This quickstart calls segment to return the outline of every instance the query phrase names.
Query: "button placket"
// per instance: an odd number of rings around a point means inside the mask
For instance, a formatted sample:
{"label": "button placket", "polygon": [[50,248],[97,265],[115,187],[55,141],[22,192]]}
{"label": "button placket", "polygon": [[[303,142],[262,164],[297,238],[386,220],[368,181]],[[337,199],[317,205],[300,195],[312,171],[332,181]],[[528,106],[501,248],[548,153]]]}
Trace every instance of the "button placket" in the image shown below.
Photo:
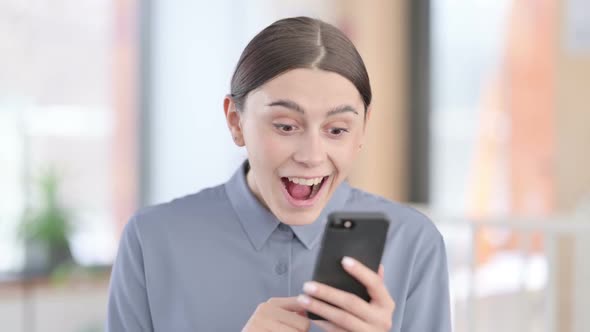
{"label": "button placket", "polygon": [[281,279],[285,277],[290,270],[291,248],[292,242],[295,236],[290,226],[286,224],[280,223],[275,231],[274,236],[280,249],[276,252],[280,255],[276,256],[276,260],[273,269],[275,275],[281,276]]}

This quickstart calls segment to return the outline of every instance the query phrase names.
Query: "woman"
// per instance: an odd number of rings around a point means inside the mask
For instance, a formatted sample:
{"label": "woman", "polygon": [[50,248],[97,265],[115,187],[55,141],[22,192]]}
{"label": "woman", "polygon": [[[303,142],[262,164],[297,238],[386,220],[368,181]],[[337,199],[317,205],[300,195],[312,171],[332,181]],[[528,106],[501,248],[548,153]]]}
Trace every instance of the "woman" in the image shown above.
{"label": "woman", "polygon": [[[231,94],[224,99],[225,118],[235,143],[246,148],[248,159],[227,183],[138,212],[125,227],[112,273],[107,324],[107,331],[304,331],[313,330],[340,331],[450,331],[448,281],[444,243],[438,231],[426,217],[412,209],[351,187],[345,180],[361,148],[371,111],[371,92],[368,75],[362,60],[352,43],[336,28],[319,20],[299,17],[277,21],[259,33],[244,50],[231,80]],[[344,269],[366,286],[371,296],[370,304],[353,295],[310,281],[326,217],[331,211],[379,211],[389,215],[391,224],[379,274],[348,257],[343,260]],[[323,322],[311,322],[304,314],[306,310],[327,318]]]}

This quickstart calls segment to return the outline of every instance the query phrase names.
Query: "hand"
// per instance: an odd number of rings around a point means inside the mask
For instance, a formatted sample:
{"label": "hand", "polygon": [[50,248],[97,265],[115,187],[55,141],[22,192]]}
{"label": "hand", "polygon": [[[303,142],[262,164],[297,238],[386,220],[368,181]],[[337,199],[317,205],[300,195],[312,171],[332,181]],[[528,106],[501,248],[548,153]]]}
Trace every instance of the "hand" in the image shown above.
{"label": "hand", "polygon": [[383,281],[384,273],[383,265],[380,265],[378,274],[359,262],[346,256],[342,261],[343,268],[366,287],[372,301],[368,302],[354,294],[340,290],[318,282],[307,282],[304,286],[304,293],[314,296],[300,295],[298,300],[306,310],[324,317],[327,321],[313,321],[325,331],[361,331],[365,332],[374,331],[389,331],[393,324],[392,319],[395,308],[395,303],[388,291]]}
{"label": "hand", "polygon": [[272,298],[265,302],[260,304],[250,318],[242,332],[276,331],[297,332],[307,332],[310,327],[310,321],[304,314],[305,310],[294,296],[287,298]]}

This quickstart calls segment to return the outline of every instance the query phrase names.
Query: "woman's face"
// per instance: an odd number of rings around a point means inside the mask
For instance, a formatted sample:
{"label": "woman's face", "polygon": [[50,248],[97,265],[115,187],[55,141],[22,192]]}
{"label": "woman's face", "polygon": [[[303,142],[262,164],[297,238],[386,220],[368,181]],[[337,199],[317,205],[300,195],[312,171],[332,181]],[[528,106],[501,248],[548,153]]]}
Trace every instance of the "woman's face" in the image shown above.
{"label": "woman's face", "polygon": [[225,110],[228,124],[237,144],[246,147],[250,166],[247,178],[248,184],[255,195],[280,221],[292,225],[313,224],[339,184],[346,178],[361,147],[365,130],[364,106],[360,94],[350,81],[336,73],[311,69],[295,69],[276,77],[248,95],[242,112],[235,112],[235,106],[228,97],[225,101]]}

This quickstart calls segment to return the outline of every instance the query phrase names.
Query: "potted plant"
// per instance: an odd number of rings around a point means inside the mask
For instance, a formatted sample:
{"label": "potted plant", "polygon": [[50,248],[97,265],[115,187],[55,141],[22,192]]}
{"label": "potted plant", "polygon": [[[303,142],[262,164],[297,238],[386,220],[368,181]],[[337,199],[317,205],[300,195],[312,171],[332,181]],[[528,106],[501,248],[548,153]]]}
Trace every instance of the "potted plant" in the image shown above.
{"label": "potted plant", "polygon": [[41,174],[37,182],[37,186],[39,197],[38,202],[35,206],[27,208],[23,216],[19,229],[19,236],[25,245],[25,272],[33,275],[42,274],[47,275],[56,271],[61,267],[72,264],[73,260],[68,239],[73,230],[70,213],[60,202],[59,196],[60,178],[54,168],[50,168]]}

